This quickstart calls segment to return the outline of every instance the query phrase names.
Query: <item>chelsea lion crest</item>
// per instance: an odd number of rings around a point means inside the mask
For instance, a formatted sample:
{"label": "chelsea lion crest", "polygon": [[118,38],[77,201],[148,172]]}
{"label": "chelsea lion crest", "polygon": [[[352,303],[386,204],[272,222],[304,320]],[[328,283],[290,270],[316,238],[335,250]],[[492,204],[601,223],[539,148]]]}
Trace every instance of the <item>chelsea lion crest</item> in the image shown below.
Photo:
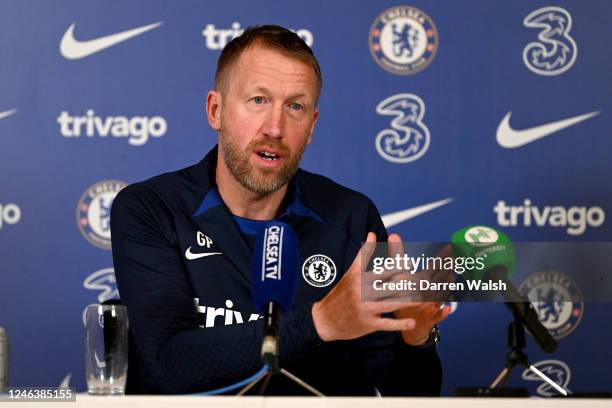
{"label": "chelsea lion crest", "polygon": [[329,285],[334,281],[337,274],[335,265],[332,259],[325,255],[318,254],[311,256],[304,261],[302,268],[302,273],[306,282],[315,287],[325,287]]}
{"label": "chelsea lion crest", "polygon": [[379,66],[391,73],[399,75],[411,75],[419,72],[428,66],[434,58],[438,48],[438,31],[431,18],[421,10],[410,6],[396,6],[386,10],[376,17],[369,32],[369,47],[373,58]]}
{"label": "chelsea lion crest", "polygon": [[531,301],[541,322],[555,339],[563,338],[573,332],[580,322],[584,313],[584,305],[582,293],[574,281],[564,274],[556,271],[542,271],[529,276],[521,285],[519,290]]}
{"label": "chelsea lion crest", "polygon": [[110,250],[111,246],[110,215],[111,207],[114,199],[118,192],[127,185],[125,182],[116,180],[103,180],[89,187],[81,197],[77,206],[77,225],[82,235],[93,245],[100,248]]}

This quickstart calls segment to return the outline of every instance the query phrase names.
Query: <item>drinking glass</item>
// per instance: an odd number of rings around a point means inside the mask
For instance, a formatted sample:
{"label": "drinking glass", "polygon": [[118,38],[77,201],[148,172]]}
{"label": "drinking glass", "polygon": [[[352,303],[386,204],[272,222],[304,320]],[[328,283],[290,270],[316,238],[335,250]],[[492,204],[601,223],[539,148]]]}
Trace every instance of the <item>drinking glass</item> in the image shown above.
{"label": "drinking glass", "polygon": [[128,361],[127,357],[128,331],[128,320],[126,307],[121,305],[89,305],[86,310],[86,320],[85,324],[86,334],[86,350],[85,354],[86,362],[86,374],[88,393],[92,395],[121,395],[125,393],[125,386],[127,378]]}

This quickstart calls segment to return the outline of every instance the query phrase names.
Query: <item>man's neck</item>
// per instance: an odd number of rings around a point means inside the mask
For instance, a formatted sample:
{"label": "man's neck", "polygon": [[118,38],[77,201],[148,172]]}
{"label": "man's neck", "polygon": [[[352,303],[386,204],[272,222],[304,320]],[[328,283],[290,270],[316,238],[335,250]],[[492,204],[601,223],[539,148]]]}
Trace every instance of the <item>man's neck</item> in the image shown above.
{"label": "man's neck", "polygon": [[280,215],[281,205],[287,191],[287,185],[285,185],[275,192],[267,194],[260,194],[252,192],[243,186],[236,180],[227,167],[222,161],[218,161],[216,175],[215,177],[218,191],[222,199],[232,214],[244,218],[255,220],[271,220]]}

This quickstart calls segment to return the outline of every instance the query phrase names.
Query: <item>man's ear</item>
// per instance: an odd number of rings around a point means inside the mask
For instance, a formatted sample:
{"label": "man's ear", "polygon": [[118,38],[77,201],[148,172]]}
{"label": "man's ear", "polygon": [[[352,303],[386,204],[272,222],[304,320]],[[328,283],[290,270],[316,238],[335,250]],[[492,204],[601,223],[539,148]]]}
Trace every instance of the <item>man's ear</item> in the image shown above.
{"label": "man's ear", "polygon": [[311,142],[313,133],[318,119],[319,111],[317,107],[315,107],[314,114],[314,119],[312,124],[310,130],[306,144],[310,144]]}
{"label": "man's ear", "polygon": [[220,92],[216,90],[212,90],[208,92],[206,100],[206,108],[207,118],[210,126],[217,131],[221,129],[221,117],[222,101],[222,97]]}

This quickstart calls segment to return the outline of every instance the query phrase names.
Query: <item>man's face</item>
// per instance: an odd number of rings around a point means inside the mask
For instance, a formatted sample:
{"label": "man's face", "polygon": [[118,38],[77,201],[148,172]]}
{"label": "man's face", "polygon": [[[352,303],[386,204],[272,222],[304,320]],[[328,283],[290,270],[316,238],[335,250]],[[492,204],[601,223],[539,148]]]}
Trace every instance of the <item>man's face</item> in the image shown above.
{"label": "man's face", "polygon": [[[220,157],[236,180],[245,188],[259,194],[268,194],[277,190],[287,183],[296,171],[304,149],[310,142],[318,114],[315,104],[316,92],[316,77],[312,67],[298,60],[286,56],[275,50],[256,44],[244,51],[237,62],[230,69],[226,86],[222,95],[215,91],[219,106],[218,121],[208,119],[219,133]],[[212,103],[210,93],[208,103]]]}

